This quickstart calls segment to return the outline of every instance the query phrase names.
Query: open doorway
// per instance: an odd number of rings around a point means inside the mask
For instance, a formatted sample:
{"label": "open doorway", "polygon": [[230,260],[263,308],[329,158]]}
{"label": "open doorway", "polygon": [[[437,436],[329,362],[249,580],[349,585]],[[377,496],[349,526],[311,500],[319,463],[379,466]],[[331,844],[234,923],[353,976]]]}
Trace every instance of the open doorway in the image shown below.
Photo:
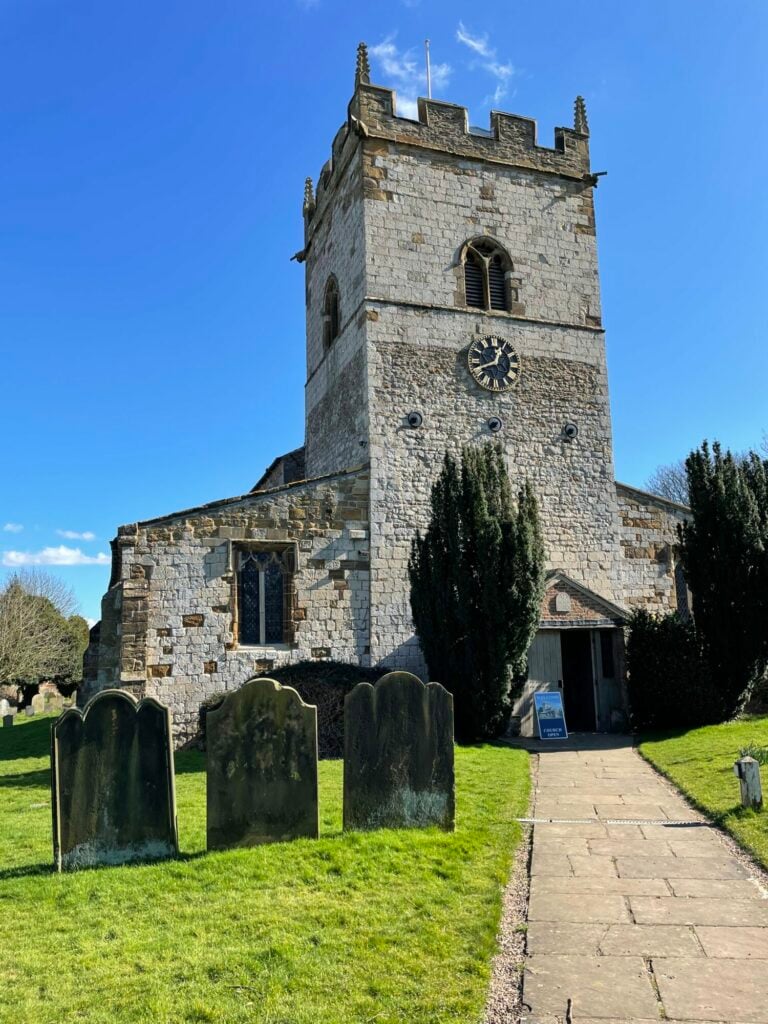
{"label": "open doorway", "polygon": [[594,676],[591,639],[591,631],[586,629],[561,630],[560,634],[563,678],[563,696],[567,726],[569,731],[586,732],[596,731]]}

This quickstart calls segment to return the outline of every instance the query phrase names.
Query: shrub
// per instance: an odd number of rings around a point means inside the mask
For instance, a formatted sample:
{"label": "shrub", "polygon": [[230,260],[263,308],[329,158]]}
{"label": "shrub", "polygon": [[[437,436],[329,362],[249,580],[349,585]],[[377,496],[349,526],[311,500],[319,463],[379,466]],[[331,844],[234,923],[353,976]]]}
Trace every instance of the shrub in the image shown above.
{"label": "shrub", "polygon": [[[274,679],[282,685],[293,687],[306,703],[317,706],[318,740],[319,758],[338,758],[343,756],[344,730],[344,700],[347,693],[362,681],[373,683],[390,670],[386,668],[367,668],[336,662],[315,662],[306,661],[261,673],[257,677]],[[220,707],[228,693],[222,691],[207,698],[200,706],[198,742],[205,750],[206,720],[207,713]]]}
{"label": "shrub", "polygon": [[634,730],[663,730],[708,724],[719,720],[719,703],[715,698],[706,667],[702,659],[693,624],[676,615],[656,616],[644,610],[634,611],[630,620],[627,644],[627,673],[631,723]]}

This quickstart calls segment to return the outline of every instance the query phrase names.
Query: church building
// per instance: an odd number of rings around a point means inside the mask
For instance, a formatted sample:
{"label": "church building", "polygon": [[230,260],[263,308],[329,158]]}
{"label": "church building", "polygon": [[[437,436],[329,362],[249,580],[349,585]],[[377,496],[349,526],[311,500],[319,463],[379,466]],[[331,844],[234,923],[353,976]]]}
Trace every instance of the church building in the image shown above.
{"label": "church building", "polygon": [[593,197],[599,179],[590,168],[588,124],[584,101],[577,98],[573,127],[555,129],[553,147],[538,144],[534,120],[492,111],[488,128],[470,127],[464,106],[420,98],[417,121],[399,116],[394,92],[371,83],[366,48],[358,49],[354,94],[315,187],[307,178],[303,200],[304,244],[295,258],[304,268],[306,289],[305,446],[278,457],[247,493],[121,527],[113,543],[112,574],[88,651],[82,700],[109,686],[156,697],[171,707],[177,740],[194,734],[200,702],[214,692],[236,688],[256,673],[290,662],[324,660],[406,669],[428,678],[410,615],[407,564],[412,536],[428,522],[430,490],[447,450],[458,456],[463,445],[501,441],[514,487],[529,477],[539,501],[549,571],[538,633],[530,650],[530,679],[515,711],[526,734],[533,730],[530,693],[537,689],[562,689],[570,730],[608,730],[626,727],[623,626],[631,609],[641,606],[657,612],[687,606],[687,592],[676,557],[676,528],[687,509],[615,481]]}

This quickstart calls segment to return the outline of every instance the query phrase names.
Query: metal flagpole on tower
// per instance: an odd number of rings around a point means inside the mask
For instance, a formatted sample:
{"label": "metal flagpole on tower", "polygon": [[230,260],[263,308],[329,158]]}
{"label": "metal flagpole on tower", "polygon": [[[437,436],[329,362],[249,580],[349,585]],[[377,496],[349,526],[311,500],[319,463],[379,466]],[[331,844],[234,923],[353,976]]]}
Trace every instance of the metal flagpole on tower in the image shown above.
{"label": "metal flagpole on tower", "polygon": [[430,40],[426,38],[425,43],[426,65],[427,87],[427,94],[429,99],[432,99],[431,82],[430,51]]}

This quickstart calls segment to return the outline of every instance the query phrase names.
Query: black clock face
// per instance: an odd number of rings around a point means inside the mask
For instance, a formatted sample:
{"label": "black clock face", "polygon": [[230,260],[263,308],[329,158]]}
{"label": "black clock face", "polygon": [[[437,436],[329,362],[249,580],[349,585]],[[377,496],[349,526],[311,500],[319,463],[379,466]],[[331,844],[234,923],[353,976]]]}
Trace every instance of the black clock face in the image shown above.
{"label": "black clock face", "polygon": [[471,375],[480,386],[490,391],[497,392],[507,391],[517,383],[520,373],[520,359],[514,347],[506,340],[497,336],[491,335],[474,341],[468,352],[468,364]]}

